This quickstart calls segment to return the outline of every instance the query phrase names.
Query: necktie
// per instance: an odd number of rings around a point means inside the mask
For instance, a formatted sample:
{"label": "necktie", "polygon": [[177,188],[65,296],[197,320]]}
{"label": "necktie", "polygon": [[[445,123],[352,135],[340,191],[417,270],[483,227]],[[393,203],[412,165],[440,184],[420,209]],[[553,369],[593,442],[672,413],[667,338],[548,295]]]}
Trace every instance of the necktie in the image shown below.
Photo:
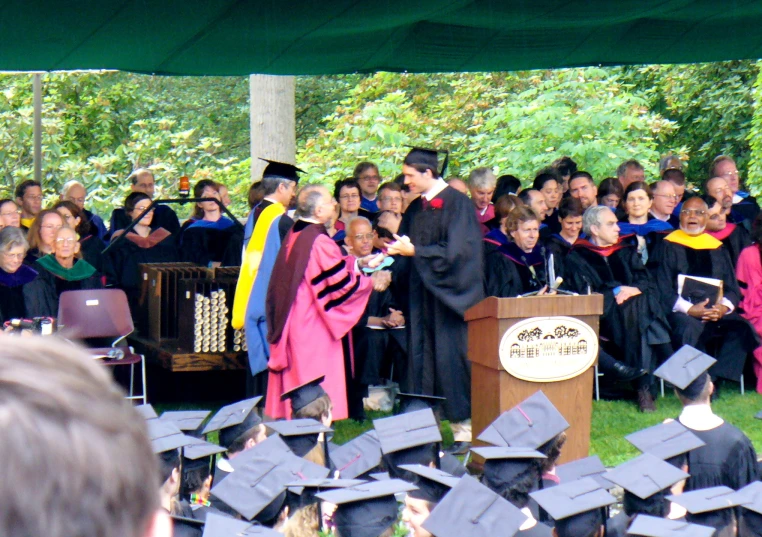
{"label": "necktie", "polygon": [[423,210],[426,210],[428,208],[430,201],[424,196],[421,197],[422,201],[422,206]]}

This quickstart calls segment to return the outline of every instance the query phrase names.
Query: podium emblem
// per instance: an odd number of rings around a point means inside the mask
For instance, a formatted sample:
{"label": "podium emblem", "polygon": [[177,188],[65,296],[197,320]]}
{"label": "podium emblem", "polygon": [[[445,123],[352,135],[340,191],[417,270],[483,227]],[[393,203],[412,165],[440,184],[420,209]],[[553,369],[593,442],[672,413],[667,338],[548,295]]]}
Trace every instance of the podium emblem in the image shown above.
{"label": "podium emblem", "polygon": [[563,381],[580,375],[595,363],[598,353],[598,340],[594,330],[587,324],[573,317],[555,316],[553,317],[536,317],[523,320],[513,325],[504,334],[499,345],[499,356],[502,367],[514,377],[531,382],[552,382]]}

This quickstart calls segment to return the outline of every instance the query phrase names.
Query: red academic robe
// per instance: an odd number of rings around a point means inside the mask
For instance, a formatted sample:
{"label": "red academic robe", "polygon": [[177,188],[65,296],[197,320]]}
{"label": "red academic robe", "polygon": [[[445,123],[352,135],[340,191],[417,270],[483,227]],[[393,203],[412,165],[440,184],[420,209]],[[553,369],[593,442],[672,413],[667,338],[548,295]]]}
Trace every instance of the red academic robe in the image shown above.
{"label": "red academic robe", "polygon": [[[740,314],[753,325],[758,334],[762,335],[762,263],[759,246],[755,244],[747,247],[741,252],[736,269],[736,275],[741,289],[742,299],[738,305],[744,312]],[[762,347],[758,347],[753,352],[754,359],[753,366],[757,379],[757,392],[762,394]]]}
{"label": "red academic robe", "polygon": [[[269,377],[265,412],[272,418],[290,418],[290,404],[281,401],[282,394],[316,378],[326,375],[322,386],[332,399],[334,420],[347,419],[348,413],[345,372],[341,338],[347,334],[362,316],[372,290],[371,278],[355,274],[355,257],[343,256],[339,246],[325,233],[316,237],[311,249],[308,262],[279,340],[270,344]],[[283,248],[291,249],[298,235],[292,231],[286,238]],[[290,276],[273,273],[273,278]]]}
{"label": "red academic robe", "polygon": [[487,234],[491,230],[487,227],[486,223],[495,218],[494,204],[490,203],[483,215],[480,209],[474,207],[476,216],[480,226],[483,236]]}

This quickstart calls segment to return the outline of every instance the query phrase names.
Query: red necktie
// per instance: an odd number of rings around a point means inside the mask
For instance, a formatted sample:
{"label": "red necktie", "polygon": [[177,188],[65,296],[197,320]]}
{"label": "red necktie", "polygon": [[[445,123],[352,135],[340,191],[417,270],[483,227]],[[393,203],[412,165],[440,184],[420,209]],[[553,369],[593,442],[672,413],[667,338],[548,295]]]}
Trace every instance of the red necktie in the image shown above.
{"label": "red necktie", "polygon": [[424,196],[421,197],[422,202],[422,206],[423,210],[426,210],[428,208],[430,201]]}

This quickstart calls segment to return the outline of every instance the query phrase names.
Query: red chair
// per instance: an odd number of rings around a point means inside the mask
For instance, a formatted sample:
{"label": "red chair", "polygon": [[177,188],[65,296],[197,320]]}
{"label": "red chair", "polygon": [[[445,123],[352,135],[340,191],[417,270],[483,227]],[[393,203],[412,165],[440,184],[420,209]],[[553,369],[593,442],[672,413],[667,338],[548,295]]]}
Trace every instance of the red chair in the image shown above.
{"label": "red chair", "polygon": [[[59,300],[58,321],[59,335],[71,339],[79,340],[96,339],[113,339],[110,347],[89,349],[93,356],[108,356],[100,361],[106,367],[130,366],[129,400],[141,400],[143,404],[147,403],[145,358],[124,343],[125,338],[134,331],[134,327],[126,295],[121,289],[67,291],[62,293]],[[134,395],[134,373],[136,364],[140,364],[142,379],[142,395]]]}

